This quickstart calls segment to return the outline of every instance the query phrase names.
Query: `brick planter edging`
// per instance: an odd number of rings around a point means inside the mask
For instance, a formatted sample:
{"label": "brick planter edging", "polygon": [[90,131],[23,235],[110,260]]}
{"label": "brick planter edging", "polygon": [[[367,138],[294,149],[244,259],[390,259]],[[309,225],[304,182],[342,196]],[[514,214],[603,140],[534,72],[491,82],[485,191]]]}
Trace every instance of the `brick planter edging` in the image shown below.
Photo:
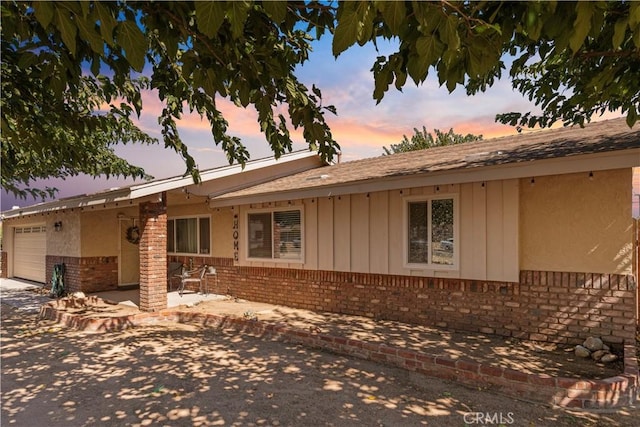
{"label": "brick planter edging", "polygon": [[599,380],[586,380],[537,374],[529,374],[507,368],[486,365],[473,361],[432,355],[402,348],[309,331],[282,324],[268,323],[225,315],[186,312],[175,310],[166,310],[109,318],[88,318],[60,311],[51,304],[44,304],[40,310],[40,318],[53,320],[60,324],[82,330],[98,332],[116,331],[138,326],[167,321],[182,323],[197,323],[204,327],[219,329],[230,328],[239,332],[294,343],[393,366],[428,376],[475,386],[488,386],[505,394],[565,407],[586,409],[620,407],[634,404],[639,394],[639,375],[635,344],[624,344],[624,372],[617,376]]}

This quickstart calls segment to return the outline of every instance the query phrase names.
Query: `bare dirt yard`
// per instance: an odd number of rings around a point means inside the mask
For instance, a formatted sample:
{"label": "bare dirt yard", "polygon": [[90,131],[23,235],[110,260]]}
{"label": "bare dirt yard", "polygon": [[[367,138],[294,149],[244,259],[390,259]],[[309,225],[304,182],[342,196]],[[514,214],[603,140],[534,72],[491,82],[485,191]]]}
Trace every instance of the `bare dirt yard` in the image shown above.
{"label": "bare dirt yard", "polygon": [[474,389],[374,363],[226,330],[209,329],[193,325],[163,323],[115,332],[89,333],[63,327],[51,321],[37,321],[37,317],[2,304],[1,347],[1,426],[10,426],[200,426],[411,426],[415,425],[450,426],[480,425],[527,426],[637,426],[640,412],[636,407],[613,411],[573,412],[503,396],[483,389]]}

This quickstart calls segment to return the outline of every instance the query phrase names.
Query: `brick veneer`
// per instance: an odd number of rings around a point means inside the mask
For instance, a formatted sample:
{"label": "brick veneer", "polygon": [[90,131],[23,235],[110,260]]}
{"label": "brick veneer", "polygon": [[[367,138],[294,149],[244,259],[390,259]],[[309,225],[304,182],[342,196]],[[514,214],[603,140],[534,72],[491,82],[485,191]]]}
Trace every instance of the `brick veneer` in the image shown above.
{"label": "brick veneer", "polygon": [[70,293],[82,291],[88,293],[117,289],[118,285],[118,256],[96,257],[67,257],[46,255],[46,286],[50,287],[54,265],[64,263],[65,267],[64,280],[65,290]]}
{"label": "brick veneer", "polygon": [[166,255],[167,239],[167,221],[165,197],[163,194],[163,200],[159,202],[151,202],[141,203],[139,208],[141,227],[141,232],[139,245],[140,259],[140,310],[152,312],[167,308],[167,259]]}
{"label": "brick veneer", "polygon": [[0,278],[5,278],[9,277],[7,276],[8,272],[7,273],[8,263],[7,252],[1,250],[0,255]]}
{"label": "brick veneer", "polygon": [[468,331],[567,344],[578,344],[590,335],[598,336],[610,344],[620,345],[634,340],[636,324],[635,314],[636,282],[632,275],[522,271],[519,283],[481,281],[291,269],[251,267],[235,267],[230,259],[217,259],[210,263],[217,266],[217,280],[209,279],[209,292],[231,295],[251,300],[312,310],[356,315]]}

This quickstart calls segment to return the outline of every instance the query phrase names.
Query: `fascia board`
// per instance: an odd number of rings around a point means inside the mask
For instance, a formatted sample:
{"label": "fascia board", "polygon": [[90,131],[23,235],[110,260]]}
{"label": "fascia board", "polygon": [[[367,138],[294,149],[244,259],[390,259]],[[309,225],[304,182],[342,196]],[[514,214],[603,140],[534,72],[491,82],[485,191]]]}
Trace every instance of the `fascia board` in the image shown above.
{"label": "fascia board", "polygon": [[[69,209],[87,207],[136,200],[151,196],[164,192],[195,185],[191,176],[186,177],[182,176],[144,183],[106,191],[90,195],[85,195],[58,200],[2,212],[2,219],[9,219],[29,215]],[[280,159],[266,158],[247,162],[244,171],[248,171],[260,169],[278,164],[286,163],[310,157],[317,157],[317,153],[310,151],[304,151],[283,155]],[[203,182],[209,181],[243,172],[241,165],[230,165],[202,172],[201,177]]]}

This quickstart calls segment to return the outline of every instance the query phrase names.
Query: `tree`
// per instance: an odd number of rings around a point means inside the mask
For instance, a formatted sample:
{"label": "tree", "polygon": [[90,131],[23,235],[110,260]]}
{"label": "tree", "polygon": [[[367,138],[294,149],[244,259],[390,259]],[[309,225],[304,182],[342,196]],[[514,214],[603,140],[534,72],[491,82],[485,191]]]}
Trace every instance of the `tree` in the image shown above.
{"label": "tree", "polygon": [[404,134],[403,139],[399,144],[391,144],[390,148],[383,147],[384,155],[427,149],[440,146],[445,146],[482,140],[482,135],[469,134],[465,135],[454,133],[452,128],[446,133],[434,128],[435,138],[433,133],[428,132],[424,125],[421,131],[414,127],[414,134],[410,139]]}
{"label": "tree", "polygon": [[2,2],[2,98],[1,103],[2,187],[17,193],[35,178],[83,173],[144,177],[144,171],[113,155],[114,143],[158,143],[134,125],[132,118],[142,110],[141,92],[152,89],[164,106],[159,119],[164,145],[183,156],[187,173],[199,180],[198,169],[178,133],[176,124],[185,109],[199,113],[210,122],[214,141],[222,147],[230,162],[244,163],[250,156],[240,139],[229,134],[226,120],[216,106],[216,99],[229,98],[240,108],[256,108],[260,127],[276,157],[292,149],[289,128],[302,128],[304,140],[324,158],[331,159],[340,149],[324,119],[325,112],[336,113],[334,106],[323,105],[320,89],[301,84],[295,76],[295,67],[306,62],[312,42],[329,33],[333,34],[333,52],[336,57],[356,44],[376,43],[380,38],[399,40],[398,50],[388,56],[380,55],[371,68],[376,82],[372,95],[379,103],[392,85],[400,91],[409,78],[420,85],[432,71],[451,92],[461,85],[471,94],[488,89],[506,70],[505,55],[516,57],[508,70],[515,89],[529,97],[544,113],[506,113],[497,119],[512,124],[549,126],[555,121],[582,124],[594,115],[613,109],[626,114],[629,127],[637,121],[640,96],[640,2],[442,2],[383,2],[379,1],[317,2],[234,1],[230,2],[128,2],[122,1]]}

